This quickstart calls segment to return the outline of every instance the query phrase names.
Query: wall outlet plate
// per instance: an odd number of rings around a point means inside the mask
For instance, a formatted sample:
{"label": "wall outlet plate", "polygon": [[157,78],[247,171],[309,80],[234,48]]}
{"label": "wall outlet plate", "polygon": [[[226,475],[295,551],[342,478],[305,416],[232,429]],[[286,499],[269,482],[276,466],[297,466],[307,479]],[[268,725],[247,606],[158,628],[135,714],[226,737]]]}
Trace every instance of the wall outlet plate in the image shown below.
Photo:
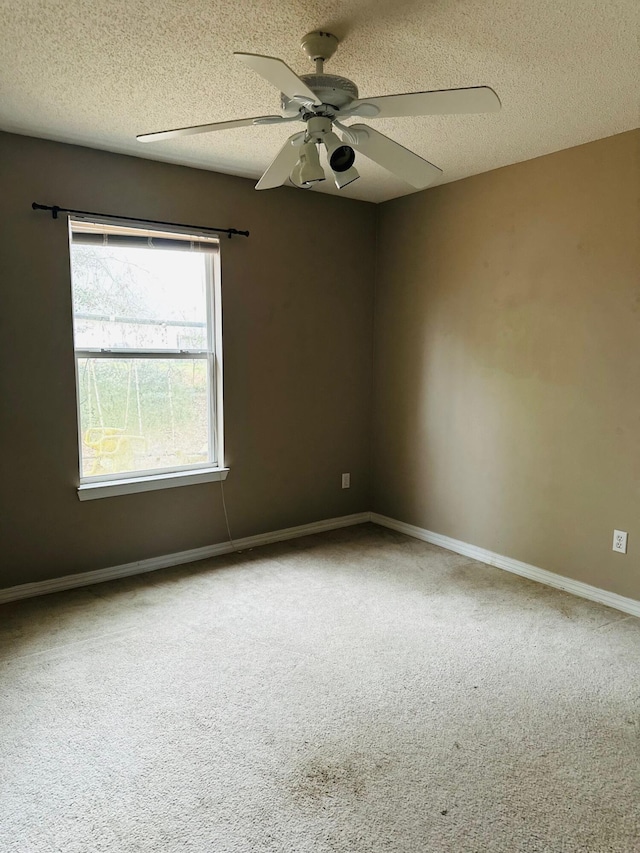
{"label": "wall outlet plate", "polygon": [[627,538],[628,536],[627,532],[616,530],[614,530],[613,541],[613,551],[626,554],[627,550]]}
{"label": "wall outlet plate", "polygon": [[343,473],[342,476],[342,489],[345,489],[350,488],[350,473]]}

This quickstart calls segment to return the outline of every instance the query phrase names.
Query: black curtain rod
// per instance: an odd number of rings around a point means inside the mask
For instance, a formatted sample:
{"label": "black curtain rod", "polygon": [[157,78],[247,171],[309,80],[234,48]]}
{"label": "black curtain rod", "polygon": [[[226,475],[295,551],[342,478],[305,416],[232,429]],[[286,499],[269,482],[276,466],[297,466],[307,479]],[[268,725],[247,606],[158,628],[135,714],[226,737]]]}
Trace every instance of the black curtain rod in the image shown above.
{"label": "black curtain rod", "polygon": [[151,220],[125,216],[114,216],[109,214],[71,209],[63,208],[56,205],[51,206],[39,204],[33,201],[32,206],[32,210],[42,210],[51,211],[52,219],[57,219],[59,213],[66,213],[87,216],[93,216],[148,224],[169,226],[195,230],[196,231],[208,231],[218,233],[226,233],[230,239],[233,235],[248,237],[250,232],[231,228],[214,228],[207,226],[198,226],[186,225],[178,223],[155,220]]}

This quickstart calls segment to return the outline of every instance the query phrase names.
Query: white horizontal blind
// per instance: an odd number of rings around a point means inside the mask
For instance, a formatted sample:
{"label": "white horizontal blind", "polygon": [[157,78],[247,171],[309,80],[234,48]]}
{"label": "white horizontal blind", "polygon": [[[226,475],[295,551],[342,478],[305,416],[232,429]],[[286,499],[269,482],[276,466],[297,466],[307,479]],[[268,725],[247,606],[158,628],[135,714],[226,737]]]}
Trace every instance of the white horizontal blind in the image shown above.
{"label": "white horizontal blind", "polygon": [[200,233],[181,232],[150,230],[144,226],[139,228],[103,222],[101,223],[72,219],[72,243],[76,244],[167,249],[182,251],[214,252],[218,250],[219,242],[217,237]]}

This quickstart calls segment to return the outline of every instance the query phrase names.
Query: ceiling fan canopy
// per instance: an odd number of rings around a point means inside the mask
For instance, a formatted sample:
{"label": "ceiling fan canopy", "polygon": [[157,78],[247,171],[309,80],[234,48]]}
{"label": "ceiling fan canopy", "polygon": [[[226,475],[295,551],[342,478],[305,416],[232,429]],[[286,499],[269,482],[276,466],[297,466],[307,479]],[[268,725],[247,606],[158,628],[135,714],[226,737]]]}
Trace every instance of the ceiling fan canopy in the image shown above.
{"label": "ceiling fan canopy", "polygon": [[341,189],[359,177],[354,164],[356,153],[364,155],[417,189],[425,189],[443,173],[438,167],[381,133],[364,124],[344,124],[348,120],[417,116],[496,112],[502,107],[497,94],[487,86],[399,94],[360,99],[356,84],[345,77],[324,73],[324,62],[331,58],[338,46],[338,39],[332,34],[318,31],[307,34],[302,41],[302,49],[315,64],[315,73],[298,76],[288,65],[278,58],[240,52],[233,54],[237,59],[272,85],[281,93],[281,113],[173,129],[138,135],[139,142],[153,142],[184,136],[255,125],[303,122],[305,127],[289,137],[256,185],[258,190],[280,186],[290,180],[295,186],[308,189],[326,178],[319,156],[322,151],[337,187]]}

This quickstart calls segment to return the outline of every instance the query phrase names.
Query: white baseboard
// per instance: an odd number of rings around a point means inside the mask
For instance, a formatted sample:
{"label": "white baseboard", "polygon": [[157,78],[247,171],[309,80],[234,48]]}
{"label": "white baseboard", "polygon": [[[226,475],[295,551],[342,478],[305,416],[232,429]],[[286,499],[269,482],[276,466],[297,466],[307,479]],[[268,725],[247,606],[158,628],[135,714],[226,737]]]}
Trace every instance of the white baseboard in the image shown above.
{"label": "white baseboard", "polygon": [[370,521],[370,512],[365,512],[320,521],[234,540],[235,550],[229,541],[102,569],[69,575],[44,581],[24,584],[0,590],[0,604],[20,599],[37,596],[90,585],[128,576],[140,574],[204,559],[238,550],[245,550],[267,544],[359,524]]}
{"label": "white baseboard", "polygon": [[[640,618],[640,602],[551,572],[537,567],[431,531],[375,513],[364,512],[330,519],[234,540],[235,550],[244,550],[263,545],[364,523],[369,521],[490,565],[613,608]],[[229,553],[234,549],[229,541],[116,566],[57,578],[0,589],[0,604],[20,599],[52,593],[179,565]]]}
{"label": "white baseboard", "polygon": [[372,522],[471,558],[481,562],[568,592],[580,597],[594,601],[640,618],[640,601],[622,596],[554,573],[537,567],[431,531],[372,512],[369,517]]}

